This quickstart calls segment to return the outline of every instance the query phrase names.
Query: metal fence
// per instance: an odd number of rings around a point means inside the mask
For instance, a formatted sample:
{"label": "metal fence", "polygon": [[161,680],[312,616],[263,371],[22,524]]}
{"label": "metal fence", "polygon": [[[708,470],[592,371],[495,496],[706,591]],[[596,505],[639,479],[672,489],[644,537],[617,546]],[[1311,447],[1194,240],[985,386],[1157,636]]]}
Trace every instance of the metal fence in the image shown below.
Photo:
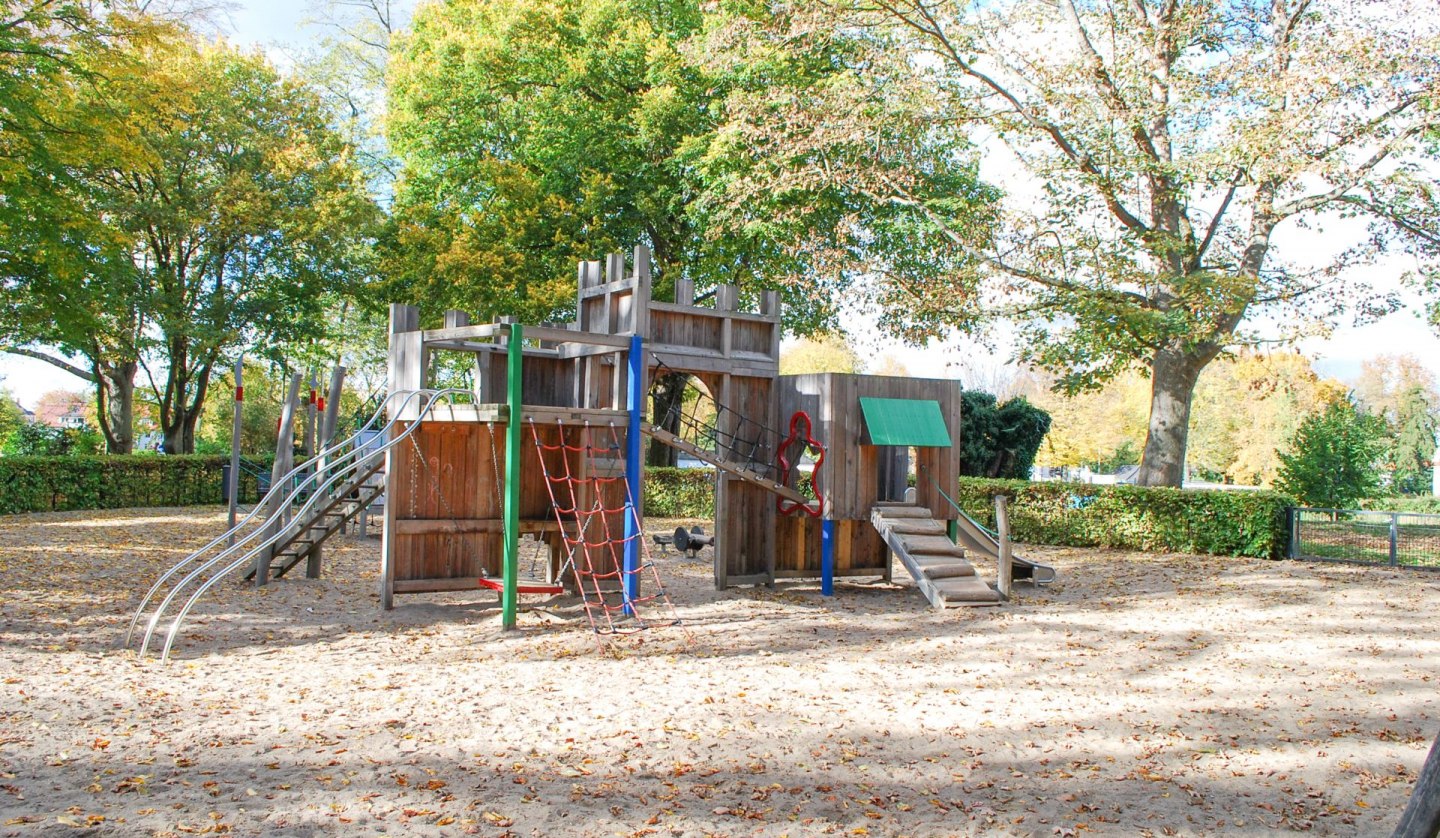
{"label": "metal fence", "polygon": [[1338,561],[1440,570],[1440,515],[1395,512],[1312,508],[1293,508],[1290,514],[1289,556],[1293,559]]}

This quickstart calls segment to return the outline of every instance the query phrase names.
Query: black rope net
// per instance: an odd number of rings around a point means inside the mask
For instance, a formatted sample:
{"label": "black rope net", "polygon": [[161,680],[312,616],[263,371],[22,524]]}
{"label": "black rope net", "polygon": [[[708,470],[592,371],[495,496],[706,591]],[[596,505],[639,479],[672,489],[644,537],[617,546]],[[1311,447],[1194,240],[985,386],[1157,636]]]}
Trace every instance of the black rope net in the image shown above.
{"label": "black rope net", "polygon": [[674,372],[656,358],[655,381],[664,376],[683,376],[687,379],[684,391],[655,422],[656,426],[669,431],[702,449],[708,450],[726,461],[746,464],[749,470],[772,478],[776,469],[774,452],[776,443],[782,436],[777,430],[725,405],[719,403],[687,374]]}

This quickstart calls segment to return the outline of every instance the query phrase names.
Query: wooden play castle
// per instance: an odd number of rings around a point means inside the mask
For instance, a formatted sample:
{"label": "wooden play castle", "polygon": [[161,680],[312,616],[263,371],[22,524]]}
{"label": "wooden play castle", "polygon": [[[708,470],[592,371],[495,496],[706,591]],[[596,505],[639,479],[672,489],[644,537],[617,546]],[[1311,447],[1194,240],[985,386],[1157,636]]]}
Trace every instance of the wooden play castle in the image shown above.
{"label": "wooden play castle", "polygon": [[[855,375],[779,376],[780,306],[775,292],[763,292],[746,311],[737,287],[723,284],[700,300],[689,280],[676,281],[673,301],[653,300],[649,250],[637,246],[629,263],[622,254],[579,265],[576,321],[568,324],[470,323],[465,312],[447,311],[442,328],[421,329],[416,307],[396,304],[391,308],[389,378],[396,421],[387,450],[381,604],[389,609],[398,594],[491,587],[500,590],[506,625],[514,623],[515,598],[526,590],[582,593],[600,631],[663,591],[643,555],[643,438],[715,466],[715,585],[773,584],[777,579],[821,578],[827,594],[835,576],[889,576],[896,557],[936,606],[998,602],[953,541],[956,510],[938,486],[954,486],[959,473],[960,385],[955,381]],[[649,383],[659,374],[691,376],[710,403],[699,431],[651,419]],[[455,352],[471,383],[447,402],[406,399],[403,394],[434,390],[437,369],[456,370]],[[522,538],[548,547],[542,581],[520,580],[517,556]],[[913,504],[903,502],[911,452],[921,473]]]}

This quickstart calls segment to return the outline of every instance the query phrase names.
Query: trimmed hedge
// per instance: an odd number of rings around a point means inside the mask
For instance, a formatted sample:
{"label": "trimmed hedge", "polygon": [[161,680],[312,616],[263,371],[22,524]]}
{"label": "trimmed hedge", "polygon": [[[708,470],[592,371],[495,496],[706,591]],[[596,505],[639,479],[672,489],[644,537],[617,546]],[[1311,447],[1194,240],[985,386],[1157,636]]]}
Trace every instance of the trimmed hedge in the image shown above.
{"label": "trimmed hedge", "polygon": [[[994,525],[993,495],[1009,496],[1012,533],[1017,541],[1052,545],[1110,547],[1156,552],[1183,552],[1270,558],[1283,557],[1287,545],[1286,508],[1295,504],[1292,498],[1273,492],[1198,491],[1065,483],[962,478],[954,498],[963,510],[989,527]],[[0,457],[0,515],[24,512],[218,504],[222,502],[222,466],[229,462],[227,457],[175,456]],[[646,470],[645,515],[657,517],[711,518],[715,512],[712,469],[653,468]],[[257,498],[254,477],[242,473],[241,497],[248,503]]]}
{"label": "trimmed hedge", "polygon": [[695,518],[712,518],[714,514],[714,471],[710,469],[690,469],[670,467],[653,467],[645,469],[644,501],[645,516]]}
{"label": "trimmed hedge", "polygon": [[[222,504],[222,467],[228,463],[228,457],[200,456],[96,456],[0,457],[0,514],[47,511]],[[255,478],[242,472],[241,501],[254,502],[256,495]]]}
{"label": "trimmed hedge", "polygon": [[961,478],[955,500],[968,514],[990,527],[994,525],[994,495],[1008,496],[1012,535],[1017,541],[1050,545],[1112,547],[1152,552],[1180,552],[1267,558],[1283,558],[1287,545],[1286,508],[1295,505],[1293,498],[1274,492],[1254,491],[1186,490],[1141,487]]}

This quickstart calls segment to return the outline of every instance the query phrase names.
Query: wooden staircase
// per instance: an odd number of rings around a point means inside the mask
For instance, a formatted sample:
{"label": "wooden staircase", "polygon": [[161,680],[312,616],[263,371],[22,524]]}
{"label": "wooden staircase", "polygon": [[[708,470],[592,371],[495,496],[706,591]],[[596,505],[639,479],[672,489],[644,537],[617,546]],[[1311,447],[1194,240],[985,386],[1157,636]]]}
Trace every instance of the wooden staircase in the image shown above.
{"label": "wooden staircase", "polygon": [[967,559],[965,550],[953,543],[947,535],[944,524],[932,518],[929,510],[921,507],[897,504],[876,506],[872,509],[871,522],[914,580],[917,587],[936,609],[957,606],[992,606],[1000,603],[1001,596],[981,579]]}
{"label": "wooden staircase", "polygon": [[645,423],[642,427],[642,432],[659,442],[707,463],[723,471],[767,490],[786,499],[802,504],[807,504],[812,502],[795,490],[755,471],[751,466],[726,460],[715,452],[697,446],[667,431]]}
{"label": "wooden staircase", "polygon": [[[368,482],[384,465],[384,457],[376,457],[373,464],[360,470],[350,483],[323,503],[304,520],[291,522],[287,528],[287,536],[270,548],[271,578],[280,578],[301,562],[315,554],[320,545],[342,530],[347,523],[365,511],[384,491],[384,481]],[[256,572],[253,568],[245,575],[246,580],[253,580]]]}

